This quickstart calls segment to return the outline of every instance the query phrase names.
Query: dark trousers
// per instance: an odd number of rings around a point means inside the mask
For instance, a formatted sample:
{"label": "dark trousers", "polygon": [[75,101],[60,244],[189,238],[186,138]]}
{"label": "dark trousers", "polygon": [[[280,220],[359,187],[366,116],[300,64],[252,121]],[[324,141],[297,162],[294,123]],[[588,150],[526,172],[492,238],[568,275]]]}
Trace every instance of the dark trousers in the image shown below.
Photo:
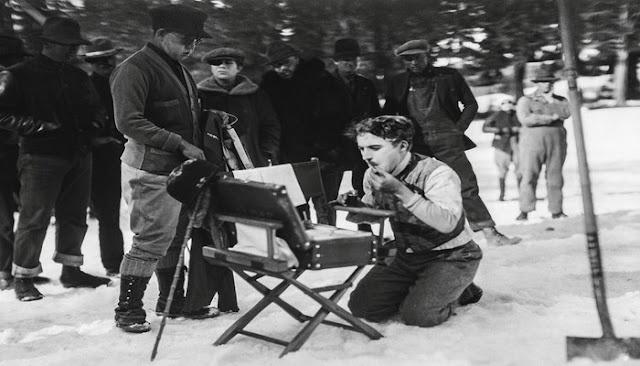
{"label": "dark trousers", "polygon": [[341,182],[344,174],[344,169],[336,164],[332,163],[328,163],[320,162],[320,172],[325,194],[325,200],[313,197],[312,199],[317,216],[318,222],[331,225],[336,225],[336,218],[335,211],[329,207],[328,202],[337,199]]}
{"label": "dark trousers", "polygon": [[[233,273],[229,268],[212,265],[205,261],[202,251],[203,246],[213,245],[211,234],[206,230],[199,228],[193,228],[191,234],[191,247],[189,264],[186,296],[183,309],[186,313],[199,310],[210,305],[214,296],[218,293],[218,309],[223,312],[232,311],[238,311],[238,307]],[[180,250],[183,243],[189,221],[188,211],[184,207],[181,211],[175,235],[165,257],[160,260],[158,268],[176,268]]]}
{"label": "dark trousers", "polygon": [[11,268],[13,257],[14,235],[14,214],[17,209],[17,204],[16,199],[18,195],[19,188],[19,184],[17,172],[18,146],[10,148],[5,146],[0,154],[0,278],[11,278]]}
{"label": "dark trousers", "polygon": [[99,224],[99,240],[102,263],[105,269],[118,271],[124,254],[124,245],[123,236],[120,226],[121,178],[120,158],[124,146],[114,143],[110,143],[93,148],[93,163],[91,197],[91,202]]}
{"label": "dark trousers", "polygon": [[470,226],[473,231],[478,231],[484,228],[494,227],[495,223],[480,196],[477,180],[471,164],[467,158],[465,152],[463,134],[458,132],[433,132],[425,134],[424,140],[428,147],[429,151],[420,151],[416,149],[416,152],[431,156],[444,163],[454,170],[461,180],[461,192],[465,214]]}
{"label": "dark trousers", "polygon": [[475,242],[471,241],[461,247],[440,251],[436,250],[418,254],[408,254],[400,250],[390,266],[375,265],[353,290],[348,305],[354,315],[375,322],[383,321],[399,313],[402,321],[409,325],[425,327],[434,326],[442,323],[448,319],[457,305],[457,300],[465,289],[473,282],[482,254],[480,247]]}
{"label": "dark trousers", "polygon": [[52,155],[21,153],[18,160],[18,168],[20,184],[20,215],[15,240],[13,263],[13,273],[19,277],[34,277],[41,273],[40,256],[44,239],[50,223],[51,212],[55,209],[56,229],[54,262],[77,267],[83,264],[81,247],[87,228],[86,219],[91,185],[92,153],[65,157]]}

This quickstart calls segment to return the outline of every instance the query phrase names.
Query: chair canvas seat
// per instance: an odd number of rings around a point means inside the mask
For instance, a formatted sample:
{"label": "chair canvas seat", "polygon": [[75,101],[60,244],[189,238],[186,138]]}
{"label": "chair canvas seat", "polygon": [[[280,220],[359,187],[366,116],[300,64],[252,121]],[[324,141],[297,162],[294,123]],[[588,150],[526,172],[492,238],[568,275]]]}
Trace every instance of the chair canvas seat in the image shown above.
{"label": "chair canvas seat", "polygon": [[[383,337],[378,331],[336,304],[354,283],[367,264],[376,263],[378,238],[369,233],[336,228],[332,226],[316,224],[306,229],[284,187],[266,183],[248,182],[226,177],[215,184],[212,196],[215,200],[210,209],[218,220],[230,222],[252,223],[265,229],[265,240],[272,245],[274,235],[285,239],[301,264],[298,268],[288,268],[287,263],[270,257],[238,252],[225,248],[204,247],[202,252],[206,260],[212,264],[230,268],[264,296],[264,297],[223,333],[214,344],[219,345],[225,344],[237,334],[241,334],[284,346],[285,348],[280,357],[301,347],[320,324],[338,327],[361,333],[374,340]],[[287,341],[256,333],[246,329],[252,320],[270,304],[276,304],[292,317],[305,325],[293,338]],[[355,267],[343,282],[318,288],[311,288],[298,279],[306,270],[318,270],[337,267]],[[321,308],[312,316],[303,313],[281,298],[281,294],[292,285],[319,304]],[[300,181],[301,188],[305,192],[305,179],[318,187],[319,176],[318,161],[311,161],[303,168],[294,166],[294,171],[317,171],[317,179],[310,178],[309,173]],[[259,281],[263,276],[281,280],[278,284],[270,288]],[[336,315],[342,322],[325,320],[330,313]]]}

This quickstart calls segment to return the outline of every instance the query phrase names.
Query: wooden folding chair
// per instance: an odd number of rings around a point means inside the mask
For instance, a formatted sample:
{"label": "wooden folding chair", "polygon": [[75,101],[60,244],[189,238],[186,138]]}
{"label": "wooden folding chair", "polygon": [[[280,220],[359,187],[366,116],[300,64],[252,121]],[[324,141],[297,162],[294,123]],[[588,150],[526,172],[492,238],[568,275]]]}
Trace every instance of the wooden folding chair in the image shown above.
{"label": "wooden folding chair", "polygon": [[[327,225],[303,223],[283,186],[263,183],[249,182],[227,177],[219,181],[213,190],[212,214],[221,221],[245,224],[265,229],[268,256],[260,256],[218,247],[204,247],[203,255],[210,263],[230,268],[265,297],[224,332],[214,344],[219,345],[225,344],[239,333],[286,347],[280,357],[301,347],[321,323],[365,334],[371,339],[378,339],[383,336],[375,329],[354,316],[337,304],[368,264],[376,263],[377,257],[377,243],[382,237],[375,237],[371,233],[342,229]],[[277,305],[299,322],[307,324],[290,340],[284,340],[253,332],[245,328],[259,313],[272,303]],[[315,288],[306,285],[298,278],[307,270],[321,269],[354,266],[354,270],[342,283]],[[312,316],[306,315],[280,297],[289,286],[294,286],[322,307]],[[321,187],[317,162],[311,161],[305,166],[293,165],[305,196],[315,190],[306,183]],[[300,262],[297,268],[291,269],[284,260],[274,259],[274,243],[276,235],[285,240]],[[259,281],[263,277],[277,278],[281,281],[271,289]],[[376,210],[381,222],[394,212]],[[331,312],[345,322],[333,322],[325,319]],[[334,292],[327,297],[321,294],[326,292]]]}

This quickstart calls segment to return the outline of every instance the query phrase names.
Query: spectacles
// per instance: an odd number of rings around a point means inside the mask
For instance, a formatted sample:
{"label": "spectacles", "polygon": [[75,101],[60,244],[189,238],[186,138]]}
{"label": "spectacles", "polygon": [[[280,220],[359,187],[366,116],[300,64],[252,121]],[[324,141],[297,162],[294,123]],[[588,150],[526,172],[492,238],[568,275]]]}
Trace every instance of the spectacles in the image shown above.
{"label": "spectacles", "polygon": [[229,66],[234,65],[235,63],[235,61],[230,59],[219,59],[215,60],[212,60],[208,63],[214,66],[219,66],[223,64]]}
{"label": "spectacles", "polygon": [[186,36],[175,32],[171,32],[179,38],[181,44],[185,46],[194,46],[194,47],[201,43],[203,39],[201,37],[191,36]]}

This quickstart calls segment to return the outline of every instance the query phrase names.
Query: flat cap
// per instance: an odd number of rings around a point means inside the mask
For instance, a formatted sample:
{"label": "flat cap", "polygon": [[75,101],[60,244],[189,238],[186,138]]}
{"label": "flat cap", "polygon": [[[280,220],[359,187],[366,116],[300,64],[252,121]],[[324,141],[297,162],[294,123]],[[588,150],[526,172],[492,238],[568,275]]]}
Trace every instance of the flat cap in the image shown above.
{"label": "flat cap", "polygon": [[419,40],[412,40],[405,43],[396,48],[395,53],[396,56],[400,56],[417,54],[429,52],[431,48],[427,40],[421,39]]}
{"label": "flat cap", "polygon": [[151,17],[153,30],[155,31],[161,28],[171,31],[181,33],[182,35],[203,38],[213,38],[203,30],[204,23],[208,16],[205,12],[183,5],[175,4],[173,5],[167,5],[151,9],[149,12]]}
{"label": "flat cap", "polygon": [[208,63],[215,60],[233,60],[239,64],[244,64],[245,56],[244,52],[238,49],[226,47],[218,48],[212,50],[203,56],[202,61]]}
{"label": "flat cap", "polygon": [[291,56],[299,56],[300,50],[293,46],[280,40],[277,40],[270,43],[267,47],[266,56],[268,60],[266,64],[268,65],[273,64],[279,61],[287,58]]}

